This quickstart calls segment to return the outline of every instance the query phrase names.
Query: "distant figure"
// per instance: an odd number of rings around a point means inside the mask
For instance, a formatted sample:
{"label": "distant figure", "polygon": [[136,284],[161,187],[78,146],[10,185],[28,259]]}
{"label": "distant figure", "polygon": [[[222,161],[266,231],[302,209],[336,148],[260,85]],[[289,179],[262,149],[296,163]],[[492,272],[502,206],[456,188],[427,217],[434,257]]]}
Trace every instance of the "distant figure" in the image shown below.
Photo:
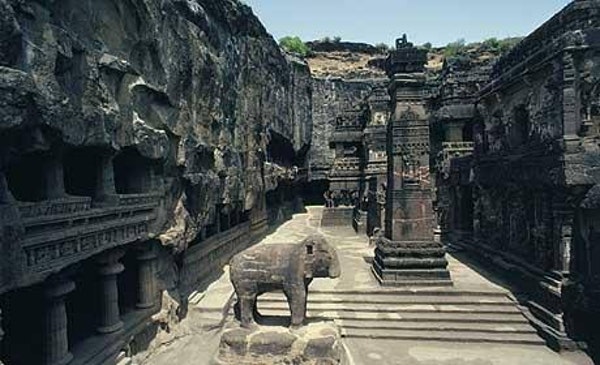
{"label": "distant figure", "polygon": [[349,193],[347,190],[343,190],[341,194],[341,205],[344,206],[349,206],[350,204],[350,198]]}
{"label": "distant figure", "polygon": [[359,208],[360,198],[359,200],[359,195],[358,191],[354,190],[351,194],[351,205],[357,208]]}
{"label": "distant figure", "polygon": [[340,204],[340,197],[341,199],[339,192],[334,190],[331,195],[333,203],[333,207],[338,207]]}
{"label": "distant figure", "polygon": [[323,196],[325,200],[325,207],[328,208],[333,208],[334,206],[334,201],[333,199],[331,190],[328,190],[324,192]]}

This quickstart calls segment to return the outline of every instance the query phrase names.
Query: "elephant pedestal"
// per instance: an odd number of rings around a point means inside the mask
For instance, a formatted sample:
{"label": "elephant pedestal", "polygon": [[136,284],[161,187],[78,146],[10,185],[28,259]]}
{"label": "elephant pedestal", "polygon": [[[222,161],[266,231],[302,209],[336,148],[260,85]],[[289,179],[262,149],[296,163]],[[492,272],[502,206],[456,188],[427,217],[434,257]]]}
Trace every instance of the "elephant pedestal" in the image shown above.
{"label": "elephant pedestal", "polygon": [[340,332],[338,328],[332,323],[321,322],[310,324],[298,330],[291,330],[281,327],[257,327],[251,330],[239,327],[234,325],[223,332],[215,362],[220,365],[245,365],[268,364],[278,365],[289,364],[307,365],[328,364],[341,364],[343,355]]}

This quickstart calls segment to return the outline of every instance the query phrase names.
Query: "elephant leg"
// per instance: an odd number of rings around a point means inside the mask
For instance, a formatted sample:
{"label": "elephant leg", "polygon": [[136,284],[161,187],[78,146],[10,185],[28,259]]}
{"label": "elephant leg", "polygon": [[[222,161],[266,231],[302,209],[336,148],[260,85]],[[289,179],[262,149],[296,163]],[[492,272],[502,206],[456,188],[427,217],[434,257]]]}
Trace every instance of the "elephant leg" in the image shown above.
{"label": "elephant leg", "polygon": [[307,293],[306,289],[304,285],[296,285],[285,289],[284,292],[287,298],[290,309],[291,315],[291,327],[294,328],[300,327],[303,323],[306,316],[307,298]]}
{"label": "elephant leg", "polygon": [[254,320],[254,309],[256,301],[256,295],[248,295],[246,296],[242,296],[237,299],[239,300],[240,318],[241,326],[245,328],[249,328],[250,329],[256,327],[256,324]]}

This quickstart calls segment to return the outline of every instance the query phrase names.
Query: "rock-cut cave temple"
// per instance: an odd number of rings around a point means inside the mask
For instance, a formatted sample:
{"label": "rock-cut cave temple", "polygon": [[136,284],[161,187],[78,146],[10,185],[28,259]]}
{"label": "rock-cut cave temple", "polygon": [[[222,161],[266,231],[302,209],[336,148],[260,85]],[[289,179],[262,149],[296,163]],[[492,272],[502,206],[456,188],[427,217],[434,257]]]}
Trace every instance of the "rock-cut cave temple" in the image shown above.
{"label": "rock-cut cave temple", "polygon": [[[291,241],[301,240],[307,226],[325,232],[352,232],[367,255],[341,271],[361,271],[378,293],[425,287],[435,293],[462,293],[461,276],[453,270],[460,262],[501,280],[511,297],[502,310],[477,307],[484,302],[462,298],[479,327],[468,327],[468,315],[442,313],[445,323],[456,323],[456,338],[482,343],[523,342],[546,346],[559,353],[583,351],[600,360],[600,0],[575,0],[507,51],[447,57],[436,67],[431,67],[432,53],[401,35],[390,51],[377,51],[374,46],[342,42],[312,45],[314,53],[306,58],[283,51],[248,7],[236,0],[68,0],[58,1],[0,0],[0,362],[7,365],[132,364],[132,358],[173,340],[183,319],[196,315],[198,296],[219,278],[232,256],[258,243],[277,229],[293,229],[294,214],[312,214]],[[340,74],[313,67],[310,57],[344,54],[367,59],[366,66]],[[381,331],[355,319],[344,335],[377,339]],[[523,331],[485,330],[505,320]],[[401,330],[384,336],[403,339]],[[420,340],[416,327],[411,336]]]}

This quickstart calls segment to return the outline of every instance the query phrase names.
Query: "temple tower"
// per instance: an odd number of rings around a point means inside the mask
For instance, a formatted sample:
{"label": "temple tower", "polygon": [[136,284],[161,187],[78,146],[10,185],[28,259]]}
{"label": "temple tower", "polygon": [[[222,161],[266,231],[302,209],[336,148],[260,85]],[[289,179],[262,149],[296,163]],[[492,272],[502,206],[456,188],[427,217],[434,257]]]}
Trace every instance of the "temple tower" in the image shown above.
{"label": "temple tower", "polygon": [[391,80],[389,89],[392,102],[392,116],[387,128],[387,179],[385,221],[385,235],[377,238],[373,272],[381,284],[385,286],[436,285],[452,285],[445,256],[445,251],[441,244],[434,241],[433,229],[434,225],[434,216],[432,206],[432,194],[429,170],[429,119],[426,107],[426,82],[424,67],[427,60],[427,51],[415,47],[408,42],[405,36],[397,41],[396,50],[391,52],[387,60],[386,69]]}

